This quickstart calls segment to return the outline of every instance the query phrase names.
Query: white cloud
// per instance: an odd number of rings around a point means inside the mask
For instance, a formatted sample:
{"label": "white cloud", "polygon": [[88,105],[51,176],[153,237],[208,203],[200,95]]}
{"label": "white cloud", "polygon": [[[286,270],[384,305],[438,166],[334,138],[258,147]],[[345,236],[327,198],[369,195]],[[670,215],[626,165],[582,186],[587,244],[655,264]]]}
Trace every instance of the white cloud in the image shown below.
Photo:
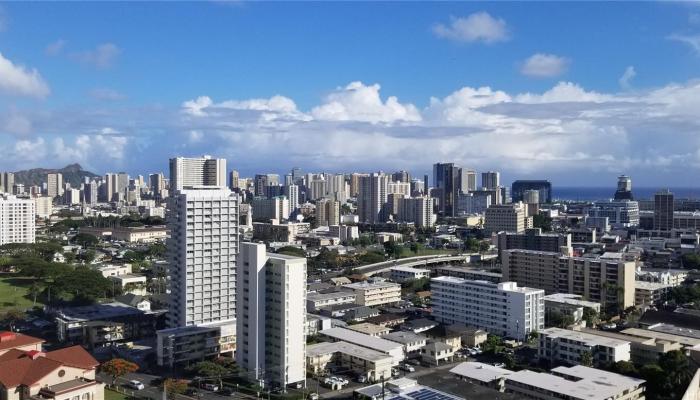
{"label": "white cloud", "polygon": [[[61,164],[72,162],[96,166],[96,172],[127,166],[147,172],[164,169],[170,156],[208,154],[229,158],[230,165],[246,174],[273,169],[276,173],[297,165],[312,171],[359,171],[403,169],[423,173],[436,161],[449,161],[477,169],[500,169],[507,177],[539,176],[555,180],[576,177],[575,185],[602,184],[602,178],[614,182],[616,174],[634,169],[635,177],[662,176],[663,180],[680,184],[696,176],[700,167],[700,121],[696,118],[700,104],[700,84],[699,80],[647,90],[619,93],[607,93],[588,90],[573,82],[559,82],[548,90],[534,93],[511,93],[488,87],[462,87],[444,96],[430,98],[429,104],[421,109],[380,94],[379,85],[350,84],[336,89],[309,111],[300,110],[291,99],[281,96],[259,99],[228,100],[217,102],[206,96],[183,102],[180,108],[57,111],[52,114],[20,110],[38,136],[11,136],[0,130],[0,144],[10,148],[37,148],[23,159],[17,151],[8,159],[0,159],[0,169],[31,165],[49,159]],[[34,154],[45,155],[37,160]]]}
{"label": "white cloud", "polygon": [[637,74],[635,69],[634,66],[628,66],[625,70],[623,74],[619,79],[619,83],[622,88],[625,89],[629,89],[631,86],[631,81],[635,78]]}
{"label": "white cloud", "polygon": [[45,54],[46,54],[50,56],[54,56],[58,55],[62,52],[65,47],[67,43],[64,39],[59,39],[54,42],[50,43],[45,49]]}
{"label": "white cloud", "polygon": [[376,123],[389,123],[405,121],[412,122],[420,121],[421,117],[417,108],[413,104],[401,104],[395,96],[389,96],[385,102],[380,98],[380,84],[365,85],[361,82],[357,81],[349,84],[343,88],[338,88],[327,96],[323,104],[312,109],[311,113],[315,119],[334,121],[352,121]]}
{"label": "white cloud", "polygon": [[48,96],[50,90],[47,84],[36,69],[29,69],[23,66],[15,64],[0,53],[0,93],[14,95],[21,95],[42,98]]}
{"label": "white cloud", "polygon": [[669,40],[677,41],[687,45],[698,55],[700,55],[700,35],[688,35],[675,34],[667,36]]}
{"label": "white cloud", "polygon": [[470,43],[475,42],[492,43],[505,41],[509,39],[509,33],[506,21],[500,18],[495,18],[486,12],[479,12],[470,15],[465,18],[451,18],[450,25],[438,24],[433,27],[434,34],[439,37],[457,41]]}
{"label": "white cloud", "polygon": [[525,60],[520,70],[522,74],[530,77],[541,78],[550,78],[559,76],[565,73],[570,65],[570,60],[567,58],[551,54],[537,53]]}
{"label": "white cloud", "polygon": [[121,49],[112,43],[105,43],[98,45],[94,50],[85,51],[72,54],[72,57],[76,60],[83,63],[92,65],[100,69],[105,69],[111,67],[121,53]]}

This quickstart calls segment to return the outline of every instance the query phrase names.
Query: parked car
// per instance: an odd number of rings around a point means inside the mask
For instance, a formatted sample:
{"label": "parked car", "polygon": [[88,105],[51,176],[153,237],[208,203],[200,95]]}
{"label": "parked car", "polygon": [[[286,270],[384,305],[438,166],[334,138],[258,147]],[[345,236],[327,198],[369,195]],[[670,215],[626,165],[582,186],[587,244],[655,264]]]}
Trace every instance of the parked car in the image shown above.
{"label": "parked car", "polygon": [[343,377],[333,376],[330,378],[338,382],[339,382],[343,385],[345,385],[349,384],[349,381]]}
{"label": "parked car", "polygon": [[219,386],[215,384],[211,383],[205,383],[201,385],[201,388],[209,391],[213,391],[215,392],[219,390]]}
{"label": "parked car", "polygon": [[301,389],[303,386],[302,382],[297,382],[289,384],[289,387],[296,389]]}
{"label": "parked car", "polygon": [[400,367],[400,369],[406,372],[415,372],[415,368],[411,365],[407,364],[402,364]]}
{"label": "parked car", "polygon": [[316,393],[310,393],[308,396],[308,400],[318,400],[319,398],[318,394]]}
{"label": "parked car", "polygon": [[416,359],[411,359],[407,361],[409,364],[416,366],[419,366],[420,364],[420,360]]}
{"label": "parked car", "polygon": [[143,390],[145,387],[145,385],[141,382],[137,380],[131,380],[126,383],[126,386],[132,389],[137,390]]}
{"label": "parked car", "polygon": [[494,363],[495,368],[496,367],[503,368],[505,367],[505,364],[503,363]]}
{"label": "parked car", "polygon": [[366,376],[364,375],[358,375],[357,380],[358,383],[366,383],[368,380]]}

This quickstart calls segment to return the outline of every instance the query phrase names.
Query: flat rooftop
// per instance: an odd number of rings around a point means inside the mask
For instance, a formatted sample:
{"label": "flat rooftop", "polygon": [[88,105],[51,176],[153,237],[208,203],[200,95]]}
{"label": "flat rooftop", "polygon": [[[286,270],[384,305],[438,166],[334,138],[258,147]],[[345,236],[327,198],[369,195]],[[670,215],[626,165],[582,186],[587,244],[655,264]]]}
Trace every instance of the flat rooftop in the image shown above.
{"label": "flat rooftop", "polygon": [[[569,367],[558,367],[551,370],[552,373],[540,373],[527,370],[518,371],[508,376],[506,382],[516,382],[558,394],[563,398],[593,400],[603,400],[612,398],[626,390],[633,389],[643,384],[644,380],[627,377],[619,374],[582,366]],[[564,375],[566,378],[557,375]]]}
{"label": "flat rooftop", "polygon": [[343,285],[343,287],[349,288],[355,290],[373,289],[386,288],[400,288],[400,284],[391,282],[378,282],[372,283],[365,281],[363,282],[359,282]]}
{"label": "flat rooftop", "polygon": [[148,314],[148,312],[143,311],[131,306],[117,302],[110,302],[112,303],[107,303],[84,306],[63,308],[58,313],[59,317],[65,320],[78,322],[120,317],[123,316]]}
{"label": "flat rooftop", "polygon": [[479,381],[484,383],[488,383],[500,378],[513,374],[514,372],[510,370],[479,362],[463,362],[450,370],[450,372],[458,376]]}
{"label": "flat rooftop", "polygon": [[391,267],[390,271],[400,271],[412,273],[428,273],[432,272],[428,269],[423,269],[415,268],[407,266],[398,266],[394,267]]}
{"label": "flat rooftop", "polygon": [[380,326],[375,324],[365,322],[365,323],[356,324],[348,326],[348,329],[363,333],[372,335],[373,334],[380,334],[390,330],[389,328]]}
{"label": "flat rooftop", "polygon": [[402,345],[382,338],[375,337],[348,329],[342,328],[333,328],[320,331],[320,334],[327,336],[340,341],[344,341],[386,353],[402,347]]}
{"label": "flat rooftop", "polygon": [[584,300],[583,301],[582,296],[566,293],[554,293],[556,294],[546,295],[544,297],[545,302],[549,301],[577,306],[592,308],[600,308],[600,303]]}
{"label": "flat rooftop", "polygon": [[652,290],[660,290],[670,288],[673,286],[671,285],[658,282],[636,281],[635,282],[635,289]]}
{"label": "flat rooftop", "polygon": [[392,332],[380,336],[384,339],[403,344],[420,342],[423,341],[427,341],[427,337],[408,331],[398,331]]}
{"label": "flat rooftop", "polygon": [[355,298],[356,296],[354,292],[348,291],[337,291],[339,292],[321,293],[313,292],[307,293],[307,300],[314,301],[329,300],[341,298],[350,297]]}
{"label": "flat rooftop", "polygon": [[393,360],[392,356],[386,354],[381,352],[356,345],[348,342],[339,341],[337,342],[325,342],[307,345],[306,350],[306,357],[316,357],[335,353],[339,352],[345,354],[365,360],[374,362],[386,360]]}
{"label": "flat rooftop", "polygon": [[548,328],[541,331],[539,333],[555,338],[562,338],[575,341],[588,343],[588,344],[612,347],[622,346],[626,344],[630,344],[630,341],[611,338],[586,332],[583,332],[558,328]]}

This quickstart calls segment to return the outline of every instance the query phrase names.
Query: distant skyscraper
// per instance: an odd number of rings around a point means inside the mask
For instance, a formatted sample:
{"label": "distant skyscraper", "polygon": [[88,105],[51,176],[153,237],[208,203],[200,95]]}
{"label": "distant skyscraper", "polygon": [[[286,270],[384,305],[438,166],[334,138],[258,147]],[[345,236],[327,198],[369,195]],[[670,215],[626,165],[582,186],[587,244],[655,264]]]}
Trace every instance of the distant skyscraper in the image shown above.
{"label": "distant skyscraper", "polygon": [[63,177],[61,173],[49,173],[47,176],[47,195],[52,198],[54,198],[58,196],[62,196],[64,191],[63,182]]}
{"label": "distant skyscraper", "polygon": [[403,170],[396,172],[392,174],[392,180],[395,182],[402,182],[407,183],[411,181],[410,175],[407,171]]}
{"label": "distant skyscraper", "polygon": [[340,204],[338,201],[331,199],[326,198],[316,201],[316,221],[319,226],[325,226],[338,225],[340,218]]}
{"label": "distant skyscraper", "polygon": [[433,165],[433,175],[434,195],[438,200],[438,211],[442,216],[452,217],[457,215],[457,203],[459,194],[465,191],[463,185],[467,180],[463,178],[462,172],[462,168],[454,166],[454,163],[437,163]]}
{"label": "distant skyscraper", "polygon": [[83,192],[83,203],[87,205],[95,205],[98,201],[98,184],[93,181],[85,184]]}
{"label": "distant skyscraper", "polygon": [[526,190],[535,190],[539,192],[539,203],[551,203],[552,199],[552,187],[550,182],[546,180],[515,180],[511,186],[511,196],[513,202],[524,201],[523,195]]}
{"label": "distant skyscraper", "polygon": [[673,228],[674,204],[674,195],[668,189],[655,193],[654,210],[654,229],[661,231],[671,231]]}
{"label": "distant skyscraper", "polygon": [[500,185],[500,173],[493,171],[482,172],[482,187],[488,189],[497,189]]}
{"label": "distant skyscraper", "polygon": [[372,173],[371,175],[360,177],[359,184],[359,190],[357,202],[359,218],[360,222],[375,224],[387,221],[388,215],[388,187],[389,177],[382,173]]}
{"label": "distant skyscraper", "polygon": [[305,337],[306,311],[306,258],[296,257],[266,252],[266,245],[259,243],[241,243],[241,251],[238,264],[237,301],[238,306],[236,364],[252,373],[254,379],[263,380],[266,386],[276,386],[285,387],[291,383],[304,381],[306,377],[306,341]]}
{"label": "distant skyscraper", "polygon": [[463,178],[466,183],[463,186],[462,191],[465,192],[472,191],[477,189],[477,176],[476,171],[472,170],[463,170]]}
{"label": "distant skyscraper", "polygon": [[256,174],[254,180],[254,196],[267,196],[267,186],[279,186],[279,174]]}
{"label": "distant skyscraper", "polygon": [[624,175],[618,177],[617,189],[614,195],[614,200],[633,200],[633,196],[631,191],[632,189],[632,185],[631,178]]}
{"label": "distant skyscraper", "polygon": [[291,171],[292,178],[294,183],[298,185],[302,182],[301,181],[304,177],[303,173],[301,169],[297,167],[293,167]]}
{"label": "distant skyscraper", "polygon": [[12,193],[15,182],[14,173],[10,172],[2,172],[0,175],[0,193]]}
{"label": "distant skyscraper", "polygon": [[151,191],[154,196],[158,198],[162,198],[162,193],[165,188],[165,178],[163,173],[158,173],[149,175],[149,186]]}
{"label": "distant skyscraper", "polygon": [[284,186],[284,195],[288,198],[289,202],[289,207],[290,213],[292,213],[299,208],[299,186],[294,184]]}
{"label": "distant skyscraper", "polygon": [[226,160],[213,158],[209,156],[204,156],[200,158],[187,158],[179,157],[170,159],[170,191],[173,195],[175,191],[198,186],[214,186],[222,188],[226,188]]}

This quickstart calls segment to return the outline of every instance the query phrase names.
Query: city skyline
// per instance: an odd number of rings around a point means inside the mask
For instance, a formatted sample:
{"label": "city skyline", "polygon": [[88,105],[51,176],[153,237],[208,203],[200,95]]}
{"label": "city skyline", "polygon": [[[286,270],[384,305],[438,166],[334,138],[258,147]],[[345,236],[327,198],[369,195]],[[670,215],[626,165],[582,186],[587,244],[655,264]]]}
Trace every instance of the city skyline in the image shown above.
{"label": "city skyline", "polygon": [[[452,162],[465,168],[501,171],[505,182],[521,179],[549,179],[557,186],[595,186],[614,181],[618,174],[631,174],[637,187],[694,186],[700,159],[696,110],[700,108],[700,85],[696,73],[700,60],[700,9],[691,3],[557,4],[480,3],[398,4],[394,3],[326,4],[213,3],[203,4],[3,4],[2,8],[0,104],[0,144],[11,152],[0,160],[0,170],[63,166],[74,161],[93,171],[125,171],[133,174],[168,170],[164,161],[171,157],[209,155],[227,158],[229,166],[247,176],[259,172],[281,172],[297,166],[309,171],[388,171],[405,169],[422,176],[435,161]],[[363,29],[350,22],[362,17]],[[635,23],[616,24],[623,17]]]}

